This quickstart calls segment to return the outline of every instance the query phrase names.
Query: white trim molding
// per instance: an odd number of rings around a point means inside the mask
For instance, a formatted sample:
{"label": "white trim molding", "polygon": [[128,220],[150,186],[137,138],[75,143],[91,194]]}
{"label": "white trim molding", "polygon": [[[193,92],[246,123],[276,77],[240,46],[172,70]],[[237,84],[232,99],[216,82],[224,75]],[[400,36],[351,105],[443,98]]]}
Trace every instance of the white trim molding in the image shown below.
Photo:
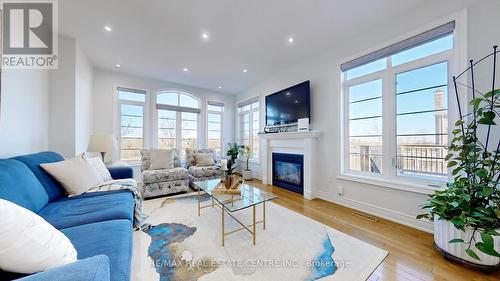
{"label": "white trim molding", "polygon": [[388,209],[378,206],[347,198],[340,196],[336,196],[333,194],[321,190],[317,192],[317,197],[324,200],[346,207],[357,210],[397,223],[413,228],[429,233],[433,233],[433,222],[426,220],[418,220],[414,217],[404,213]]}
{"label": "white trim molding", "polygon": [[319,131],[309,131],[307,132],[298,132],[259,134],[262,154],[261,157],[262,161],[261,162],[262,182],[265,184],[272,184],[273,175],[272,160],[272,153],[274,152],[300,154],[303,155],[304,164],[303,165],[303,185],[303,193],[303,197],[310,200],[316,198],[317,186],[313,173],[318,158],[315,151],[317,146],[317,141],[321,134]]}

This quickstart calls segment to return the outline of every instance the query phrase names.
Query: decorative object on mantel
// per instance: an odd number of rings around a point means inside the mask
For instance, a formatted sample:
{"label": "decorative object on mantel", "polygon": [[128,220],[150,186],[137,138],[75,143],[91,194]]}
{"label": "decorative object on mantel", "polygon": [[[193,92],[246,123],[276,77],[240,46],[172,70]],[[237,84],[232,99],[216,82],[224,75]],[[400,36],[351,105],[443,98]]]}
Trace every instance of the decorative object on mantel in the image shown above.
{"label": "decorative object on mantel", "polygon": [[118,147],[116,140],[113,134],[101,134],[97,135],[91,135],[87,150],[89,152],[99,152],[101,155],[103,162],[105,161],[105,157],[106,153],[116,151]]}
{"label": "decorative object on mantel", "polygon": [[[498,51],[496,45],[493,52],[476,62],[470,60],[470,66],[453,80],[460,118],[455,124],[457,128],[452,132],[454,137],[449,148],[449,153],[444,160],[448,161],[448,167],[452,168],[453,181],[448,184],[445,190],[435,192],[422,207],[429,212],[416,218],[427,218],[434,221],[434,245],[445,257],[458,262],[466,266],[486,271],[493,271],[500,268],[500,193],[499,185],[500,181],[500,139],[495,139],[492,134],[497,128],[495,118],[500,115],[498,111],[500,107],[500,89],[496,89],[495,84],[496,67]],[[492,59],[492,80],[484,92],[478,84],[488,79],[475,79],[476,72],[487,69],[480,67],[487,67],[486,62]],[[469,113],[463,113],[460,105],[461,99],[460,95],[464,91],[471,96],[470,107],[473,111]]]}
{"label": "decorative object on mantel", "polygon": [[300,118],[302,119],[298,119],[298,131],[309,131],[309,118]]}
{"label": "decorative object on mantel", "polygon": [[249,168],[249,160],[252,152],[250,147],[245,145],[244,144],[242,151],[245,158],[246,166],[246,168],[242,170],[242,176],[244,180],[252,180],[253,176],[252,177],[252,172]]}

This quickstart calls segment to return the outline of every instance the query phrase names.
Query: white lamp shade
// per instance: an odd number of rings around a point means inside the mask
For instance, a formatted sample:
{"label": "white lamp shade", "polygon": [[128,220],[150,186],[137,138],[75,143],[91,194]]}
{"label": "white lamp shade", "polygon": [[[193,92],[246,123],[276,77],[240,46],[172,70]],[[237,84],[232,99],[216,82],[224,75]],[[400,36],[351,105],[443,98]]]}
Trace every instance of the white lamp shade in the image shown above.
{"label": "white lamp shade", "polygon": [[114,135],[110,134],[104,134],[102,135],[92,135],[89,142],[87,151],[90,152],[112,152],[116,150],[118,146],[115,138]]}

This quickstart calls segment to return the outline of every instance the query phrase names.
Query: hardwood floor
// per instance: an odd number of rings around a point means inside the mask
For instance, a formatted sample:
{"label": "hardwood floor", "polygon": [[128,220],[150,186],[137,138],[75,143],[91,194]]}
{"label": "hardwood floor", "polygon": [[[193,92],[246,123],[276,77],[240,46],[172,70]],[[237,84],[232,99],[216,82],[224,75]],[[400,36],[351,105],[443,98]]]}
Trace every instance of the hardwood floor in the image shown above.
{"label": "hardwood floor", "polygon": [[466,268],[445,259],[433,248],[433,235],[386,220],[378,218],[376,223],[353,215],[354,210],[321,199],[305,200],[301,195],[270,185],[264,185],[259,181],[253,179],[252,184],[266,191],[270,191],[280,197],[273,202],[309,217],[338,230],[378,247],[388,251],[389,255],[368,280],[372,281],[391,280],[407,280],[411,281],[430,280],[452,280],[457,281],[500,280],[500,270],[492,274],[487,274]]}

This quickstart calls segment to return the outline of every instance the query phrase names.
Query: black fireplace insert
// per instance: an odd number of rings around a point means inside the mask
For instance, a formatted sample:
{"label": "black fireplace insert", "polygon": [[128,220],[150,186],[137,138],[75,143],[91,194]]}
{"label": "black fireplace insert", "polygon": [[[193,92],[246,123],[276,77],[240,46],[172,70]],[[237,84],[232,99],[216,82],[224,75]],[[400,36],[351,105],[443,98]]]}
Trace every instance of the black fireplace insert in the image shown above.
{"label": "black fireplace insert", "polygon": [[301,194],[303,194],[303,184],[304,180],[303,163],[303,155],[296,154],[280,153],[272,153],[273,182],[273,185],[284,188],[291,191]]}

